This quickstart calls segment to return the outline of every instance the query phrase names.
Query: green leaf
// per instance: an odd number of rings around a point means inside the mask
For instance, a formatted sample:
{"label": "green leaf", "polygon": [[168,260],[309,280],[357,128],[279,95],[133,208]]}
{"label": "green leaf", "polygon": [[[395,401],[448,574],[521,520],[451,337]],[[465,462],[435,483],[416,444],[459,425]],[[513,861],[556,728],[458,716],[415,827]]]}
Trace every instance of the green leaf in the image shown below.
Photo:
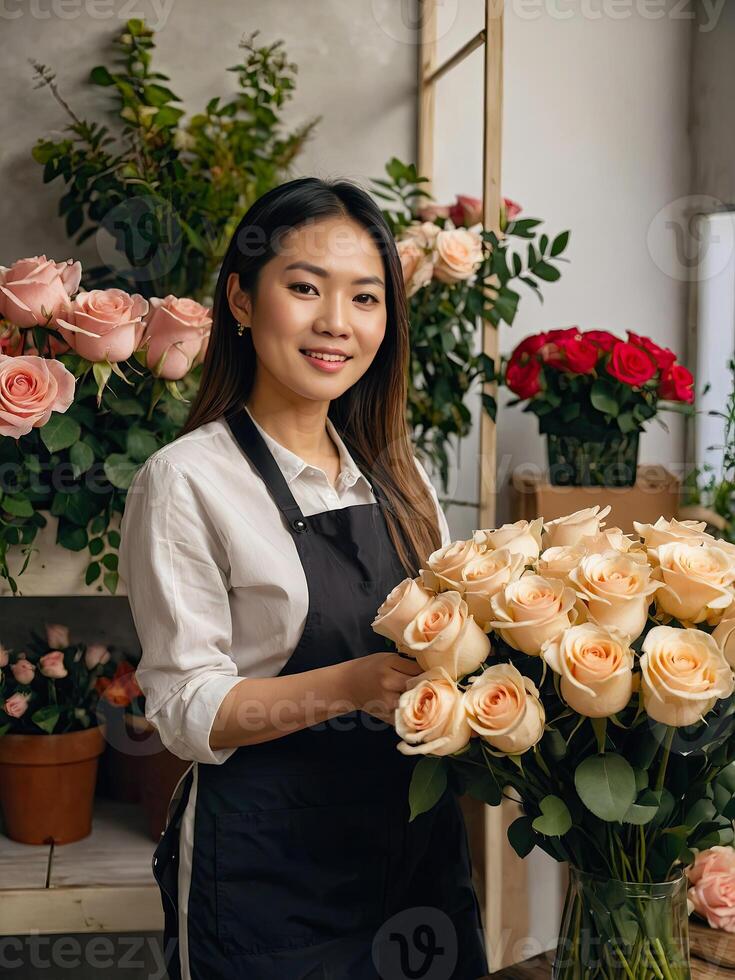
{"label": "green leaf", "polygon": [[447,773],[443,759],[435,757],[425,756],[420,758],[413,771],[409,788],[410,822],[422,813],[431,809],[441,798],[447,786]]}
{"label": "green leaf", "polygon": [[570,233],[569,231],[564,231],[557,236],[553,241],[550,253],[552,257],[556,257],[565,251],[569,241]]}
{"label": "green leaf", "polygon": [[91,70],[89,79],[92,84],[103,86],[110,86],[115,84],[115,80],[107,68],[103,66],[97,66]]}
{"label": "green leaf", "polygon": [[576,769],[574,779],[577,792],[585,806],[596,816],[608,822],[622,821],[636,798],[636,781],[633,769],[626,759],[615,753],[587,757]]}
{"label": "green leaf", "polygon": [[543,261],[541,261],[533,265],[533,273],[540,279],[547,282],[556,282],[561,276],[560,271],[555,267]]}
{"label": "green leaf", "polygon": [[507,830],[507,836],[510,843],[516,853],[523,859],[533,850],[535,843],[531,818],[526,816],[521,816],[512,822]]}
{"label": "green leaf", "polygon": [[592,405],[602,413],[617,417],[619,410],[619,405],[613,388],[607,381],[598,378],[593,382],[590,393],[590,398]]}
{"label": "green leaf", "polygon": [[2,498],[2,510],[16,517],[28,517],[32,516],[34,512],[33,505],[28,499],[20,497],[16,497],[6,494]]}
{"label": "green leaf", "polygon": [[157,439],[153,433],[137,427],[133,427],[128,430],[126,445],[127,456],[132,460],[139,462],[143,462],[154,452],[160,447]]}
{"label": "green leaf", "polygon": [[631,805],[625,815],[623,822],[635,825],[643,825],[647,824],[653,820],[658,810],[659,802],[658,796],[652,790],[645,790],[638,798],[636,802]]}
{"label": "green leaf", "polygon": [[87,585],[91,584],[99,577],[101,570],[100,566],[98,562],[91,562],[87,568],[85,576],[85,582]]}
{"label": "green leaf", "polygon": [[53,453],[70,447],[79,441],[81,433],[81,429],[78,423],[68,415],[59,413],[52,413],[51,417],[39,430],[43,442],[49,451]]}
{"label": "green leaf", "polygon": [[113,453],[108,456],[103,465],[104,471],[107,478],[112,485],[121,489],[127,489],[130,485],[135,474],[140,464],[126,456],[128,455],[117,453]]}
{"label": "green leaf", "polygon": [[546,836],[563,836],[572,828],[572,819],[569,809],[561,798],[550,795],[543,798],[540,802],[541,815],[535,818],[532,825],[534,830]]}
{"label": "green leaf", "polygon": [[44,731],[50,734],[52,734],[61,714],[61,710],[59,706],[55,704],[50,704],[36,710],[31,716],[31,721]]}
{"label": "green leaf", "polygon": [[79,441],[72,445],[69,452],[69,457],[73,468],[74,478],[78,477],[89,469],[92,465],[94,461],[94,453],[91,447],[83,441]]}

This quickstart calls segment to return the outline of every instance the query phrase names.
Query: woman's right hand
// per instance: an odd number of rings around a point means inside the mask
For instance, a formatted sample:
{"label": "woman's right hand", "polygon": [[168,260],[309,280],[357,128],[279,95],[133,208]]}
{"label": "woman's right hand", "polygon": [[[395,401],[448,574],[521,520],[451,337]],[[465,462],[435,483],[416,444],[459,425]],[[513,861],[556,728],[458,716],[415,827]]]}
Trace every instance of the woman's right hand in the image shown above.
{"label": "woman's right hand", "polygon": [[343,662],[349,699],[359,709],[393,725],[395,711],[401,694],[411,685],[413,678],[422,673],[423,669],[414,659],[405,657],[393,652],[378,652]]}

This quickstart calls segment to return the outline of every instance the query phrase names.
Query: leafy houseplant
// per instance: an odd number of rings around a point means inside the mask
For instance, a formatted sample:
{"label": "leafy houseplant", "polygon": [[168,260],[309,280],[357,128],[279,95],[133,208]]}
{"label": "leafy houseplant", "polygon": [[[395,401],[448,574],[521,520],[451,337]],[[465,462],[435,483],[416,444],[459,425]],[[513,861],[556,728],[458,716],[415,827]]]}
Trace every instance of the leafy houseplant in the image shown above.
{"label": "leafy houseplant", "polygon": [[43,166],[44,183],[61,179],[67,187],[59,202],[59,213],[65,218],[67,235],[78,245],[94,234],[104,263],[85,271],[85,289],[114,286],[146,296],[189,295],[203,302],[211,294],[214,278],[231,233],[251,203],[287,177],[291,166],[319,121],[320,116],[286,133],[282,118],[284,107],[293,96],[297,66],[288,61],[281,40],[263,47],[256,45],[257,30],[241,41],[243,61],[227,69],[236,75],[239,91],[231,98],[216,97],[187,121],[166,75],[153,69],[154,33],[141,19],[131,19],[115,41],[116,59],[110,68],[100,65],[91,70],[89,83],[105,92],[117,119],[115,132],[108,124],[81,119],[60,95],[50,68],[35,63],[39,84],[48,86],[71,120],[62,140],[39,139],[32,157]]}
{"label": "leafy houseplant", "polygon": [[61,624],[48,624],[45,637],[34,634],[26,649],[15,653],[0,647],[0,800],[8,835],[15,840],[27,843],[43,843],[51,839],[61,844],[80,839],[90,832],[98,759],[105,746],[105,725],[98,723],[96,682],[110,670],[110,651],[102,644],[70,644],[68,629]]}
{"label": "leafy houseplant", "polygon": [[607,511],[594,507],[548,522],[539,520],[476,530],[469,540],[456,541],[426,557],[420,578],[400,582],[380,607],[372,627],[424,670],[400,698],[395,721],[401,753],[418,756],[409,791],[412,818],[435,805],[448,788],[498,806],[505,796],[521,804],[522,813],[507,830],[511,846],[524,857],[536,846],[573,867],[553,976],[559,980],[689,980],[685,870],[700,850],[733,842],[735,769],[735,549],[708,535],[701,523],[658,520],[654,525],[635,523],[634,537],[603,525]]}
{"label": "leafy houseplant", "polygon": [[[422,186],[428,179],[419,175],[414,167],[394,158],[386,165],[387,179],[373,179],[373,193],[384,202],[383,213],[397,241],[407,288],[411,334],[408,412],[416,450],[437,469],[446,493],[449,467],[447,445],[453,437],[457,442],[471,430],[471,413],[467,402],[476,387],[498,379],[498,366],[483,351],[477,352],[479,317],[496,327],[502,322],[512,325],[521,296],[512,286],[517,281],[541,296],[539,282],[554,282],[561,276],[557,266],[567,246],[570,232],[562,232],[552,239],[538,232],[539,219],[520,217],[520,206],[509,200],[504,201],[499,235],[482,227],[482,201],[461,194],[453,205],[436,205]],[[482,408],[494,419],[497,406],[492,396],[482,391]],[[516,246],[524,244],[523,256]]]}
{"label": "leafy houseplant", "polygon": [[676,355],[647,338],[628,331],[627,341],[602,330],[581,331],[577,326],[535,334],[521,341],[503,365],[503,381],[517,397],[509,405],[527,401],[524,410],[538,416],[540,433],[546,434],[550,483],[562,485],[626,486],[636,483],[639,432],[662,409],[691,413],[694,395],[692,374],[676,361]]}

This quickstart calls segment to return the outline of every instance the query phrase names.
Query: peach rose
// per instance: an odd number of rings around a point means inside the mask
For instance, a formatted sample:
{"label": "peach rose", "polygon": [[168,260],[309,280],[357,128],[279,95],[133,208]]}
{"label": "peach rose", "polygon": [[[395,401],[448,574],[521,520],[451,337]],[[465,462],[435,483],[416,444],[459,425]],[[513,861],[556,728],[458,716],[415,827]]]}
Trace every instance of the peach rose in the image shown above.
{"label": "peach rose", "polygon": [[543,705],[539,699],[539,692],[532,680],[524,676],[511,663],[500,663],[489,667],[473,681],[471,685],[464,693],[465,711],[470,727],[492,746],[501,752],[514,755],[520,755],[532,748],[544,734],[545,714]]}
{"label": "peach rose", "polygon": [[45,624],[45,631],[47,644],[51,648],[64,648],[70,646],[70,632],[68,627],[62,624]]}
{"label": "peach rose", "polygon": [[31,695],[27,692],[15,692],[12,696],[4,701],[3,709],[6,714],[13,718],[19,718],[26,712]]}
{"label": "peach rose", "polygon": [[9,653],[8,649],[4,647],[4,645],[0,644],[0,668],[7,666],[9,662]]}
{"label": "peach rose", "polygon": [[554,639],[547,642],[542,649],[542,656],[551,669],[560,676],[561,695],[568,706],[581,715],[602,718],[608,717],[622,710],[629,702],[634,689],[634,655],[625,636],[612,629],[591,623],[575,624]]}
{"label": "peach rose", "polygon": [[689,520],[679,521],[675,519],[669,521],[660,516],[654,524],[647,524],[634,521],[633,526],[637,534],[641,537],[646,548],[655,549],[664,544],[676,542],[696,542],[706,537],[706,522],[700,522]]}
{"label": "peach rose", "polygon": [[546,578],[556,578],[561,580],[569,586],[569,575],[577,566],[585,555],[585,551],[580,547],[566,545],[568,546],[556,546],[545,549],[539,557],[535,567],[536,572]]}
{"label": "peach rose", "polygon": [[435,244],[437,256],[434,271],[435,278],[442,282],[451,284],[456,282],[469,280],[477,270],[483,259],[482,240],[476,232],[461,228],[438,231]]}
{"label": "peach rose", "polygon": [[714,639],[708,633],[695,629],[684,629],[667,626],[657,626],[650,630],[643,643],[640,661],[642,680],[641,687],[645,709],[651,718],[664,724],[677,727],[695,724],[712,709],[718,700],[730,696],[735,688],[735,676]]}
{"label": "peach rose", "polygon": [[472,539],[454,541],[442,547],[431,553],[426,561],[426,568],[420,569],[421,578],[425,587],[436,592],[452,589],[461,591],[463,583],[462,572],[467,563],[476,556],[482,553],[484,549],[477,547]]}
{"label": "peach rose", "polygon": [[684,622],[692,624],[702,622],[710,616],[726,609],[733,601],[732,585],[735,580],[735,556],[728,555],[722,548],[702,542],[670,542],[652,550],[655,554],[657,567],[655,575],[663,583],[656,595],[657,609]]}
{"label": "peach rose", "polygon": [[84,660],[86,668],[91,671],[95,669],[98,665],[103,665],[109,661],[110,657],[109,649],[103,644],[91,644],[86,647],[84,655]]}
{"label": "peach rose", "polygon": [[465,714],[463,698],[452,677],[441,667],[435,667],[414,679],[414,684],[401,694],[395,716],[395,728],[402,740],[396,747],[405,755],[427,754],[445,756],[457,752],[468,744],[471,736],[471,729]]}
{"label": "peach rose", "polygon": [[150,312],[145,322],[143,344],[147,347],[146,364],[155,376],[170,380],[179,380],[187,374],[200,351],[204,338],[211,330],[211,310],[191,299],[178,298],[170,294],[163,299],[155,297],[150,300]]}
{"label": "peach rose", "polygon": [[29,433],[31,429],[43,426],[50,418],[52,411],[64,413],[73,402],[75,391],[75,377],[60,361],[32,355],[11,356],[0,354],[0,435],[18,438]]}
{"label": "peach rose", "polygon": [[377,614],[371,625],[375,632],[391,640],[400,648],[404,630],[428,601],[433,597],[433,593],[426,590],[421,584],[419,577],[405,579],[395,586],[378,609]]}
{"label": "peach rose", "polygon": [[45,676],[50,678],[59,679],[69,675],[64,663],[64,655],[62,651],[56,650],[48,653],[40,657],[39,662],[40,671]]}
{"label": "peach rose", "polygon": [[583,537],[579,543],[579,547],[583,549],[587,555],[613,550],[627,555],[637,561],[644,563],[648,561],[646,551],[639,542],[633,540],[618,527],[603,528],[596,534]]}
{"label": "peach rose", "polygon": [[503,591],[492,597],[491,602],[496,619],[488,624],[488,628],[496,629],[503,640],[515,649],[528,655],[539,655],[544,642],[555,637],[575,622],[577,614],[574,608],[576,599],[574,591],[558,579],[548,579],[536,574],[525,574],[519,579],[509,584]]}
{"label": "peach rose", "polygon": [[430,599],[407,626],[404,631],[401,643],[401,649],[415,658],[425,671],[438,666],[443,667],[452,678],[459,678],[476,669],[487,657],[490,651],[490,640],[474,620],[463,597],[457,591],[446,591]]}
{"label": "peach rose", "polygon": [[33,681],[35,674],[36,667],[22,654],[16,662],[10,665],[10,669],[17,683],[27,685]]}
{"label": "peach rose", "polygon": [[603,519],[611,509],[610,505],[602,509],[596,505],[556,519],[544,524],[545,535],[544,540],[544,548],[562,546],[574,546],[579,544],[584,537],[597,535],[604,524]]}
{"label": "peach rose", "polygon": [[143,331],[142,319],[149,311],[148,301],[139,294],[130,295],[121,289],[111,288],[105,290],[97,289],[78,293],[66,318],[58,318],[58,327],[61,334],[78,354],[91,362],[107,361],[114,363],[128,359],[138,347]]}
{"label": "peach rose", "polygon": [[[693,884],[688,890],[688,898],[694,911],[705,919],[711,928],[735,934],[735,852],[732,847],[716,846],[698,855],[692,868],[687,871]],[[697,864],[701,857],[702,861],[698,869]]]}
{"label": "peach rose", "polygon": [[462,583],[460,591],[468,607],[470,613],[483,631],[488,629],[488,622],[494,618],[491,602],[492,597],[500,592],[505,586],[519,578],[523,572],[525,563],[523,556],[505,549],[496,549],[476,556],[467,563],[462,571]]}
{"label": "peach rose", "polygon": [[[717,643],[725,658],[732,669],[735,670],[735,617],[723,618],[711,634],[713,638]],[[727,612],[731,611],[732,607]]]}
{"label": "peach rose", "polygon": [[522,554],[527,562],[533,562],[538,558],[541,548],[541,535],[543,520],[539,518],[531,522],[522,520],[512,523],[507,523],[496,529],[479,529],[474,532],[473,539],[476,545],[480,548],[493,549],[506,548],[512,552]]}
{"label": "peach rose", "polygon": [[19,327],[54,326],[58,315],[70,309],[70,298],[78,290],[81,277],[81,263],[72,261],[56,262],[41,255],[17,260],[10,268],[0,266],[0,314]]}
{"label": "peach rose", "polygon": [[642,633],[646,623],[652,596],[660,586],[658,582],[651,580],[651,567],[613,549],[599,554],[587,555],[570,574],[570,582],[587,606],[589,619],[599,625],[612,627],[626,634],[632,642]]}
{"label": "peach rose", "polygon": [[438,234],[442,229],[431,220],[425,220],[423,221],[413,221],[403,230],[402,234],[401,241],[412,240],[422,249],[431,250],[435,248]]}
{"label": "peach rose", "polygon": [[433,275],[433,261],[431,255],[426,252],[414,238],[397,241],[397,248],[403,271],[403,277],[406,288],[406,293],[409,298],[431,282]]}

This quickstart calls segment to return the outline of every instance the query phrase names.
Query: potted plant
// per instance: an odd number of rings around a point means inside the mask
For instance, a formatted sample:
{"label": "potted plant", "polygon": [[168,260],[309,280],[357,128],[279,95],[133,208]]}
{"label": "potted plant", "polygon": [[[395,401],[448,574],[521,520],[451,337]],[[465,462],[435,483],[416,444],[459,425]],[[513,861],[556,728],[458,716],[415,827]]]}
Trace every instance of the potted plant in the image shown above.
{"label": "potted plant", "polygon": [[409,789],[411,819],[434,806],[447,791],[468,794],[495,806],[506,797],[520,804],[521,814],[508,828],[509,842],[522,858],[537,847],[572,868],[553,974],[554,980],[637,980],[643,978],[690,980],[686,869],[700,850],[733,842],[735,771],[735,547],[712,537],[698,524],[660,519],[653,524],[635,523],[635,536],[604,526],[605,511],[596,506],[545,523],[542,519],[474,531],[471,539],[455,541],[425,558],[420,577],[399,583],[378,609],[372,628],[423,669],[400,698],[396,713],[397,751],[417,757]]}
{"label": "potted plant", "polygon": [[[419,175],[415,167],[394,158],[386,165],[387,179],[373,179],[375,196],[386,202],[382,211],[395,237],[402,264],[409,305],[411,360],[409,373],[408,420],[417,452],[437,471],[446,493],[449,476],[448,446],[452,437],[458,442],[472,430],[472,414],[468,402],[479,387],[497,380],[499,365],[477,347],[479,317],[496,329],[500,323],[513,324],[522,295],[514,287],[517,281],[541,297],[541,284],[557,281],[562,273],[558,267],[569,240],[568,230],[551,237],[539,231],[540,220],[523,216],[520,204],[504,198],[497,233],[482,226],[483,202],[469,195],[458,195],[455,203],[439,204],[421,187],[428,179]],[[481,391],[482,410],[495,420],[496,401],[489,393]]]}
{"label": "potted plant", "polygon": [[99,758],[105,747],[105,725],[98,723],[96,680],[108,670],[109,652],[103,645],[70,644],[68,628],[60,624],[47,624],[44,638],[34,632],[26,650],[15,652],[0,647],[0,803],[7,835],[18,842],[33,844],[73,842],[88,835],[91,830],[94,792]]}
{"label": "potted plant", "polygon": [[503,382],[518,397],[508,402],[509,406],[527,401],[524,411],[537,415],[541,434],[546,435],[550,483],[560,485],[628,486],[635,484],[640,431],[661,409],[691,413],[694,399],[693,377],[671,351],[654,343],[650,338],[627,331],[627,341],[605,330],[581,330],[577,326],[543,332],[524,338],[503,363]]}
{"label": "potted plant", "polygon": [[135,677],[136,663],[125,654],[119,661],[112,677],[100,676],[96,683],[101,703],[108,719],[108,748],[107,773],[108,792],[113,798],[130,802],[140,802],[145,810],[150,836],[157,841],[165,825],[169,800],[177,783],[190,764],[174,755],[164,747],[156,729],[145,717],[145,699]]}

